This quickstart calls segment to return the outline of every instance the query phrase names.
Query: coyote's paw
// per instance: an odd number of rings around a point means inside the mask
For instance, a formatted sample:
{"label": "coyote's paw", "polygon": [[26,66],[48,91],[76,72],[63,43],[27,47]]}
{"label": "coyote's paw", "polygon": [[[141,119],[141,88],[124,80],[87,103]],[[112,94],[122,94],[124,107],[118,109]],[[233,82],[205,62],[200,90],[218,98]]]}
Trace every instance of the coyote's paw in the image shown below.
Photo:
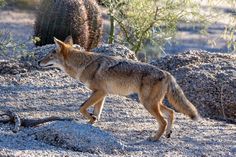
{"label": "coyote's paw", "polygon": [[167,133],[166,133],[165,137],[166,135],[166,138],[170,138],[172,133],[172,130],[171,130]]}
{"label": "coyote's paw", "polygon": [[159,140],[160,139],[156,137],[158,136],[150,136],[150,138],[149,136],[147,140],[150,141],[155,142]]}
{"label": "coyote's paw", "polygon": [[90,114],[92,118],[90,120],[88,123],[90,124],[94,124],[96,122],[97,118],[95,115],[91,114]]}

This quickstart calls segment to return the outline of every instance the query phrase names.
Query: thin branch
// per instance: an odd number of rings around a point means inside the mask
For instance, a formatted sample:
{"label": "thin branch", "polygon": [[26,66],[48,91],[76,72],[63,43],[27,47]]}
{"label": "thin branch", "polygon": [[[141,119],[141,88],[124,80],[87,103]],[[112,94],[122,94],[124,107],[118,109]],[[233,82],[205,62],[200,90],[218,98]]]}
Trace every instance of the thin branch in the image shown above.
{"label": "thin branch", "polygon": [[10,111],[6,111],[5,113],[0,115],[1,116],[7,116],[8,118],[9,119],[0,120],[0,123],[14,123],[14,128],[11,130],[15,133],[19,131],[20,129],[20,127],[34,127],[41,124],[48,122],[55,121],[71,121],[74,119],[70,118],[63,118],[54,116],[45,118],[35,119],[26,119],[20,118],[20,117],[17,113]]}
{"label": "thin branch", "polygon": [[45,122],[58,121],[71,121],[74,119],[70,118],[64,118],[53,116],[51,117],[50,117],[39,119],[22,119],[22,125],[20,126],[27,127],[34,127],[40,124],[47,123]]}
{"label": "thin branch", "polygon": [[124,33],[126,39],[128,43],[132,45],[133,46],[135,45],[131,42],[128,31],[126,29],[124,24],[114,16],[113,17],[116,22],[117,22]]}
{"label": "thin branch", "polygon": [[159,9],[157,6],[156,9],[155,14],[153,20],[149,25],[144,31],[142,31],[140,38],[138,41],[138,44],[134,47],[134,51],[136,54],[139,50],[143,41],[144,36],[146,33],[148,31],[154,26],[157,21],[157,18],[156,18],[158,14]]}

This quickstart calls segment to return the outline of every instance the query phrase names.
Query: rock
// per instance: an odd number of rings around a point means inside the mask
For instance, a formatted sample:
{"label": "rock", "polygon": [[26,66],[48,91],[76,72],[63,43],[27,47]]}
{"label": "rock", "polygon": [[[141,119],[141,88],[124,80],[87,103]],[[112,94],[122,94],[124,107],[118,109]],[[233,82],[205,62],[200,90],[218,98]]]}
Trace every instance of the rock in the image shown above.
{"label": "rock", "polygon": [[88,124],[81,124],[74,122],[61,122],[57,121],[57,122],[50,123],[49,125],[43,126],[39,128],[36,128],[36,132],[35,133],[36,139],[55,146],[75,151],[94,153],[101,153],[112,154],[120,152],[123,152],[124,148],[124,146],[120,141],[110,134],[104,131],[100,130],[100,129]]}
{"label": "rock", "polygon": [[168,55],[164,57],[157,60],[153,60],[150,64],[154,65],[164,70],[168,71],[175,77],[188,98],[198,109],[201,115],[207,117],[232,121],[236,122],[236,54],[228,54],[210,53],[203,51],[190,51],[181,54],[173,55],[172,56]]}

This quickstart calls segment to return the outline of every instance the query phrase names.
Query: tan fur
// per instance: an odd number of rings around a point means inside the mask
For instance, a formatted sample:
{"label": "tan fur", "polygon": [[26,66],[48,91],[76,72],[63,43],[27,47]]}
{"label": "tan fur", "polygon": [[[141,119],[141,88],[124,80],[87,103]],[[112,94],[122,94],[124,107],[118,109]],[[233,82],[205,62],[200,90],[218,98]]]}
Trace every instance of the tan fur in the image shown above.
{"label": "tan fur", "polygon": [[[114,57],[107,56],[90,52],[82,51],[75,49],[71,46],[73,43],[71,37],[68,37],[65,42],[55,39],[55,42],[58,48],[53,52],[49,53],[46,57],[39,62],[39,65],[43,67],[58,67],[74,78],[79,80],[90,88],[93,92],[91,96],[80,106],[80,111],[85,117],[89,119],[89,123],[94,123],[100,116],[106,95],[109,94],[128,95],[132,93],[138,93],[141,102],[148,111],[156,118],[159,125],[159,129],[154,137],[149,138],[152,140],[158,140],[166,130],[166,137],[170,137],[172,127],[174,120],[174,111],[161,103],[166,95],[171,104],[178,110],[194,119],[198,118],[198,113],[195,107],[188,100],[174,78],[171,74],[156,67],[148,64],[126,60],[119,59]],[[87,112],[87,108],[93,105],[95,105],[93,114]],[[167,121],[163,118],[166,117]]]}

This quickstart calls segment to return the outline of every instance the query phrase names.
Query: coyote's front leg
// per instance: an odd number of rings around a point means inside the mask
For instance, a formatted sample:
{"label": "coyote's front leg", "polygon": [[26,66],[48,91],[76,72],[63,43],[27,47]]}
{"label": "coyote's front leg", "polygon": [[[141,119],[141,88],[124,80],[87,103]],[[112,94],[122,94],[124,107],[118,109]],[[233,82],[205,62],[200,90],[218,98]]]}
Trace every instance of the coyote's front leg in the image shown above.
{"label": "coyote's front leg", "polygon": [[94,104],[98,103],[100,101],[105,97],[106,93],[102,91],[94,91],[90,97],[80,106],[80,111],[83,115],[84,116],[90,120],[89,123],[93,124],[96,120],[97,119],[94,115],[89,113],[87,110],[87,108]]}

